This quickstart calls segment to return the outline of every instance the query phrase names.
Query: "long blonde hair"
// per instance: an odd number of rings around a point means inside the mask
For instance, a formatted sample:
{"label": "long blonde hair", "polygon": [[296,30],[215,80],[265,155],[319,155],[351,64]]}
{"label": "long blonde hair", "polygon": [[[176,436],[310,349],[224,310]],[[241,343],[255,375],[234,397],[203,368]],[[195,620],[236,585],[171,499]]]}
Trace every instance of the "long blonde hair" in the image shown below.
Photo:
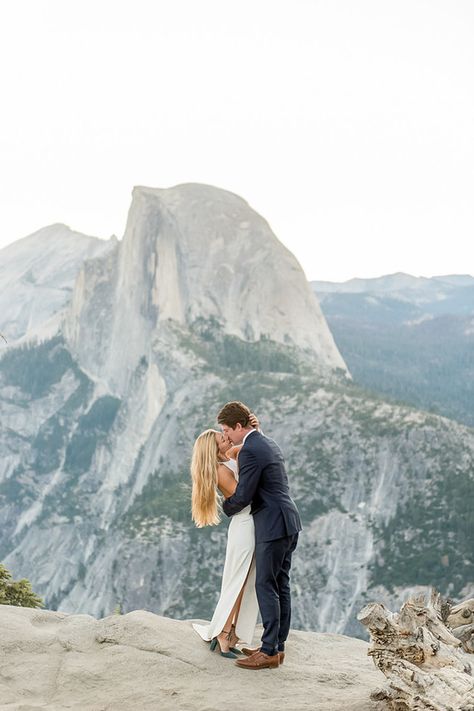
{"label": "long blonde hair", "polygon": [[218,450],[215,430],[209,429],[199,435],[194,444],[191,465],[192,491],[192,518],[198,528],[208,525],[217,525],[220,521],[220,514],[219,499],[217,490]]}

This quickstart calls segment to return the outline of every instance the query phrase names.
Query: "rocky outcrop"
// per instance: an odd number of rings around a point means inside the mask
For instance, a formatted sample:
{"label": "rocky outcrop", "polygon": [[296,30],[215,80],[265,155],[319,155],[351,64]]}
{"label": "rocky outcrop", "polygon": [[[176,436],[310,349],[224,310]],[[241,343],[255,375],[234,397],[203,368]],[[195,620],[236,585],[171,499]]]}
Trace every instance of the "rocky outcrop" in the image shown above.
{"label": "rocky outcrop", "polygon": [[376,711],[382,707],[369,700],[370,690],[382,675],[376,671],[366,653],[367,645],[359,640],[332,634],[290,632],[285,662],[280,668],[256,673],[240,669],[231,661],[209,651],[209,646],[198,637],[191,627],[191,621],[180,621],[158,616],[146,610],[137,610],[122,616],[114,614],[99,620],[87,615],[73,615],[0,605],[0,660],[1,664],[0,687],[1,706],[12,711],[24,711],[35,708],[86,711],[172,710],[205,708],[209,711],[220,711],[224,708],[235,711],[243,707],[258,710],[280,705],[283,698],[286,711],[299,711],[310,708],[316,711]]}

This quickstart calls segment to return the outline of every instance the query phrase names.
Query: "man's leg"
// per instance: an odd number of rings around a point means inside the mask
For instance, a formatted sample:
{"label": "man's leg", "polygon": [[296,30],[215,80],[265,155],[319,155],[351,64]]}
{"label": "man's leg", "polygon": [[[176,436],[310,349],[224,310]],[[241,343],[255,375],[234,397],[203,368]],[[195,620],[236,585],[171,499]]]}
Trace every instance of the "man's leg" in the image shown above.
{"label": "man's leg", "polygon": [[270,541],[261,542],[256,544],[256,590],[264,631],[262,637],[261,651],[272,656],[278,653],[278,645],[281,610],[280,609],[279,588],[277,579],[280,572],[286,555],[290,546],[290,536]]}
{"label": "man's leg", "polygon": [[291,609],[290,574],[292,554],[296,547],[298,540],[298,532],[289,538],[289,547],[284,557],[281,568],[277,576],[277,582],[280,606],[280,621],[278,639],[278,651],[283,652],[285,649],[285,642],[289,634],[291,618]]}

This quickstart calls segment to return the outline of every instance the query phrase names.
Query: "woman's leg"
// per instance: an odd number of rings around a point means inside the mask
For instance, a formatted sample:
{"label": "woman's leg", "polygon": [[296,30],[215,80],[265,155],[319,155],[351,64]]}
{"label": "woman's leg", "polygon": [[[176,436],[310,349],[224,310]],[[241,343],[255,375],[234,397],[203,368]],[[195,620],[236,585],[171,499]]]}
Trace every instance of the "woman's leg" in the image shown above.
{"label": "woman's leg", "polygon": [[243,596],[252,565],[253,559],[252,561],[241,589],[222,631],[218,636],[221,647],[223,651],[228,651],[230,647],[235,645],[238,641],[238,638],[233,629],[236,625],[240,611]]}

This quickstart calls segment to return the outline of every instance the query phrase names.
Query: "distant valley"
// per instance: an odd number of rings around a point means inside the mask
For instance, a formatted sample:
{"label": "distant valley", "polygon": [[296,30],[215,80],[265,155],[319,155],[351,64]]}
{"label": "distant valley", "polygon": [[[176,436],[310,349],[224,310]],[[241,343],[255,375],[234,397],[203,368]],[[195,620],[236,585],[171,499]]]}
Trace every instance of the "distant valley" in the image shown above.
{"label": "distant valley", "polygon": [[384,395],[395,401],[402,401],[432,412],[437,413],[474,427],[474,277],[467,275],[440,276],[431,278],[418,278],[405,274],[395,274],[375,279],[354,279],[344,283],[312,282],[312,286],[340,350],[355,381],[367,389]]}

